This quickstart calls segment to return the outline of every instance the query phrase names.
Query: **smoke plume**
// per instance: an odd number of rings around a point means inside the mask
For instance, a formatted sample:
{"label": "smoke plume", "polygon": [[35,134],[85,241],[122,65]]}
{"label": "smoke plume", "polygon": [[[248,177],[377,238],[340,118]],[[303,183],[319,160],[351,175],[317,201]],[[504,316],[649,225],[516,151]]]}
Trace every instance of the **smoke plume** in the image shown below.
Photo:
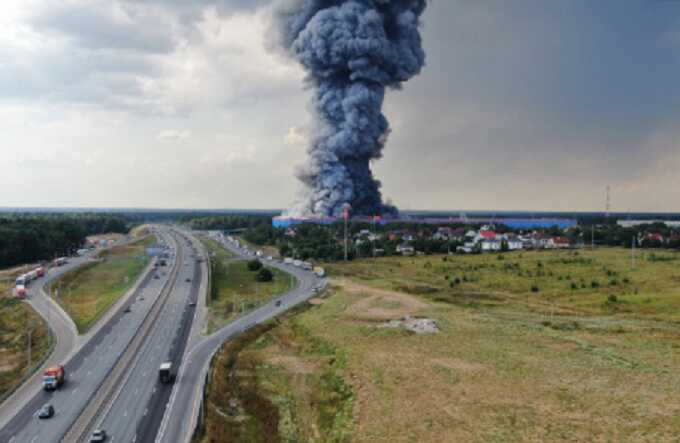
{"label": "smoke plume", "polygon": [[290,55],[302,64],[308,74],[306,81],[314,90],[312,105],[315,121],[307,162],[296,173],[303,184],[303,193],[298,201],[287,213],[293,216],[340,216],[344,203],[349,203],[354,214],[367,215],[396,213],[396,208],[383,203],[380,190],[381,183],[374,178],[370,166],[370,161],[380,158],[389,133],[389,125],[382,111],[386,87],[400,88],[401,84],[420,72],[425,60],[419,31],[420,17],[426,6],[426,0],[297,0],[279,8],[275,21],[279,42]]}

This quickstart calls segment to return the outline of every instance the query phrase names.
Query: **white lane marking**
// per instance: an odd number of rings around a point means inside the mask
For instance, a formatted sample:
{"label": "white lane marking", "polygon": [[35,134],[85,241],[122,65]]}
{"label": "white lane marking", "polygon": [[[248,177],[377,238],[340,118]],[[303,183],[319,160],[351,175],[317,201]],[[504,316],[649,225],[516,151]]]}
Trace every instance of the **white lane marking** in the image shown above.
{"label": "white lane marking", "polygon": [[87,374],[87,376],[90,376],[92,373],[92,371],[88,371]]}
{"label": "white lane marking", "polygon": [[78,390],[78,388],[76,388],[72,391],[71,396],[75,395]]}
{"label": "white lane marking", "polygon": [[128,413],[127,409],[126,411],[125,409],[123,416],[123,417],[127,417]]}
{"label": "white lane marking", "polygon": [[30,443],[33,443],[37,440],[38,436],[37,434],[36,436],[34,436],[32,440],[31,439]]}

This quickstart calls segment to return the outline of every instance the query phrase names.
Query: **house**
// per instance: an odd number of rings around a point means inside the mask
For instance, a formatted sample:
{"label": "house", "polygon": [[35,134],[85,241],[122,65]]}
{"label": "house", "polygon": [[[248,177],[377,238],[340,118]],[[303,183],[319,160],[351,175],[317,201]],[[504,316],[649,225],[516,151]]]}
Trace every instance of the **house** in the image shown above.
{"label": "house", "polygon": [[658,243],[663,243],[664,239],[664,237],[659,233],[648,233],[645,238],[646,241]]}
{"label": "house", "polygon": [[565,237],[554,237],[549,239],[546,247],[556,249],[566,249],[570,248],[571,245],[569,240]]}
{"label": "house", "polygon": [[501,251],[502,241],[494,238],[495,239],[485,239],[480,242],[481,248],[483,252],[492,251]]}
{"label": "house", "polygon": [[506,235],[504,239],[507,242],[508,250],[518,250],[523,249],[523,242],[521,238],[515,235]]}
{"label": "house", "polygon": [[410,255],[414,255],[415,251],[414,247],[407,243],[403,243],[399,245],[398,245],[396,249],[396,252],[401,254],[405,256]]}
{"label": "house", "polygon": [[495,239],[497,235],[494,231],[488,230],[480,230],[474,238],[474,242],[476,243],[481,242],[485,240],[491,240]]}

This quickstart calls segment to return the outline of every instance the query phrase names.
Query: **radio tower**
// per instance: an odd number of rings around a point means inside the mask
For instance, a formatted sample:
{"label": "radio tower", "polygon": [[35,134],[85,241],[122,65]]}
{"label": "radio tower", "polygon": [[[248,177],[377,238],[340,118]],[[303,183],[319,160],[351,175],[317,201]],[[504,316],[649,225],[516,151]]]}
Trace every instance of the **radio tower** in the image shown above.
{"label": "radio tower", "polygon": [[606,209],[605,214],[606,218],[609,218],[610,216],[611,205],[610,194],[610,187],[611,186],[607,185],[606,190]]}

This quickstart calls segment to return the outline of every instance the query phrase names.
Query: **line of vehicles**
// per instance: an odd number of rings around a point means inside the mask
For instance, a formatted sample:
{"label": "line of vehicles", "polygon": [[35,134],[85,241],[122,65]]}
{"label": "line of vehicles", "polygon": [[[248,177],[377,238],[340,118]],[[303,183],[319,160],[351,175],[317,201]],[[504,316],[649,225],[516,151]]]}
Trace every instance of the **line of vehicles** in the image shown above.
{"label": "line of vehicles", "polygon": [[[40,266],[32,270],[17,277],[15,281],[15,285],[14,294],[16,298],[25,299],[27,296],[27,287],[30,283],[38,278],[45,276],[47,272],[47,267],[43,266]],[[52,267],[59,267],[68,263],[67,257],[56,258],[52,263]]]}
{"label": "line of vehicles", "polygon": [[[282,260],[284,264],[290,265],[314,272],[318,278],[324,278],[326,274],[324,267],[314,266],[308,262],[287,257]],[[254,252],[250,251],[247,247],[243,247],[245,252],[250,255],[254,255],[258,258],[270,261],[275,259],[271,256],[265,256],[263,252],[259,250]],[[225,238],[224,234],[218,231],[210,231],[208,235],[214,237],[219,241],[223,241]],[[242,248],[240,241],[230,236],[226,236],[226,240],[234,245],[238,248]]]}

